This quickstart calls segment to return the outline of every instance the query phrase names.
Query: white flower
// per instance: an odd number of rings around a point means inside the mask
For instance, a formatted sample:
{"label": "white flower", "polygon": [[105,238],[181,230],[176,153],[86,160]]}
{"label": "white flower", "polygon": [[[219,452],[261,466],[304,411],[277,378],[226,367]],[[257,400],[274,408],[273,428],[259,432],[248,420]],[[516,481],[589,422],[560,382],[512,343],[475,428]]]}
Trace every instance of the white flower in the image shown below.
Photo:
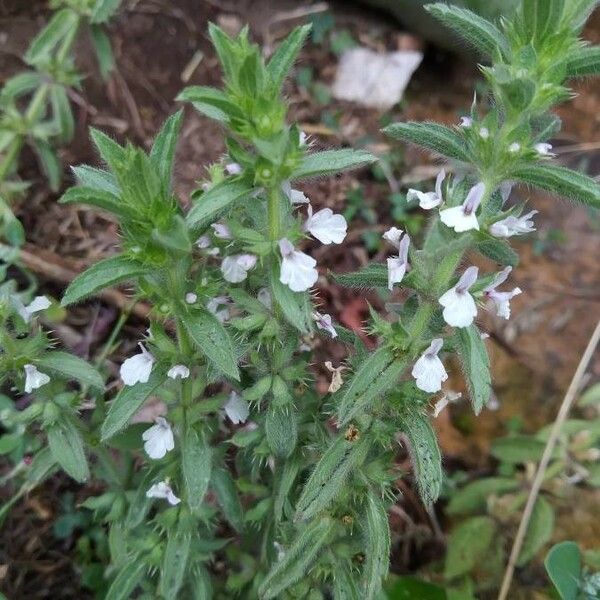
{"label": "white flower", "polygon": [[228,307],[229,299],[225,296],[218,296],[209,300],[205,307],[211,312],[222,324],[230,318],[230,312]]}
{"label": "white flower", "polygon": [[197,239],[195,243],[198,248],[201,249],[206,249],[210,247],[211,243],[210,237],[206,235],[202,235]]}
{"label": "white flower", "polygon": [[229,396],[228,400],[223,407],[227,416],[233,424],[245,423],[249,415],[249,405],[236,391],[232,391]]}
{"label": "white flower", "polygon": [[331,361],[326,361],[324,364],[328,371],[332,373],[332,376],[330,384],[328,388],[328,393],[334,393],[340,389],[343,384],[342,372],[346,368],[342,365],[336,368],[333,366]]}
{"label": "white flower", "polygon": [[225,165],[225,171],[230,175],[238,175],[242,173],[242,168],[240,164],[233,162],[235,163],[229,163]]}
{"label": "white flower", "polygon": [[430,345],[416,362],[412,370],[412,376],[415,378],[417,387],[425,392],[432,393],[438,392],[441,388],[441,384],[449,378],[441,360],[437,356],[443,345],[443,341],[440,337],[432,340]]}
{"label": "white flower", "polygon": [[303,131],[300,131],[299,134],[299,138],[300,146],[303,146],[307,144],[308,138],[307,134]]}
{"label": "white flower", "polygon": [[206,252],[207,255],[212,256],[217,256],[220,254],[220,250],[218,247],[215,247],[208,249]]}
{"label": "white flower", "polygon": [[149,379],[155,359],[152,354],[147,351],[141,343],[139,345],[142,351],[140,354],[137,354],[125,360],[121,366],[120,371],[120,375],[125,385],[131,386],[137,383],[146,383]]}
{"label": "white flower", "polygon": [[190,374],[190,369],[186,366],[181,364],[177,364],[170,368],[168,372],[167,371],[167,376],[172,379],[187,379]]}
{"label": "white flower", "polygon": [[485,192],[485,185],[481,182],[472,187],[462,205],[450,208],[440,211],[440,218],[443,223],[454,230],[458,233],[474,229],[479,230],[479,224],[476,216],[476,212]]}
{"label": "white flower", "polygon": [[551,144],[547,143],[539,143],[534,145],[534,147],[537,153],[541,156],[548,156],[553,157],[557,155],[555,154],[550,151],[554,148]]}
{"label": "white flower", "polygon": [[481,127],[479,130],[479,134],[482,139],[486,140],[489,138],[490,134],[489,130],[485,127]]}
{"label": "white flower", "polygon": [[174,506],[180,503],[182,501],[174,493],[173,491],[166,481],[162,481],[152,485],[146,493],[146,498],[153,498],[166,499],[170,505]]}
{"label": "white flower", "polygon": [[455,286],[443,294],[439,299],[439,303],[444,306],[443,315],[444,320],[451,326],[460,327],[466,327],[471,325],[477,313],[477,308],[474,299],[468,291],[477,279],[478,273],[478,268],[472,265],[464,272]]}
{"label": "white flower", "polygon": [[398,248],[399,253],[398,257],[391,257],[387,259],[388,278],[388,288],[391,292],[395,283],[400,283],[404,277],[408,267],[408,251],[410,243],[410,238],[407,233],[402,236],[402,231],[392,226],[382,237]]}
{"label": "white flower", "polygon": [[50,382],[50,377],[46,374],[39,371],[36,366],[29,364],[24,364],[25,380],[25,384],[24,389],[25,393],[29,393],[36,389],[37,389]]}
{"label": "white flower", "polygon": [[174,449],[174,439],[172,430],[168,421],[163,417],[156,417],[156,423],[148,429],[143,432],[142,437],[144,441],[144,449],[150,458],[157,460],[162,458],[170,451]]}
{"label": "white flower", "polygon": [[539,212],[536,209],[520,217],[509,216],[492,224],[489,230],[490,234],[496,237],[503,238],[507,238],[516,235],[526,234],[535,231],[534,223],[532,219],[533,216]]}
{"label": "white flower", "polygon": [[471,117],[465,116],[461,116],[460,118],[460,122],[459,127],[465,128],[469,128],[472,127],[473,123],[473,119]]}
{"label": "white flower", "polygon": [[305,223],[304,229],[309,232],[322,243],[327,245],[333,243],[339,244],[343,242],[347,232],[347,222],[343,215],[339,214],[334,214],[330,208],[324,208],[313,214],[312,206],[308,205],[308,218]]}
{"label": "white flower", "polygon": [[221,270],[225,280],[232,283],[238,283],[246,279],[248,271],[256,265],[257,259],[256,255],[246,254],[242,254],[224,258],[221,265]]}
{"label": "white flower", "polygon": [[214,236],[220,239],[228,240],[232,239],[231,231],[227,225],[220,223],[212,223],[211,226],[213,230]]}
{"label": "white flower", "polygon": [[286,238],[279,241],[279,246],[282,257],[282,261],[280,275],[280,282],[289,286],[292,291],[298,292],[307,290],[315,284],[318,278],[318,273],[316,269],[316,261],[308,255],[300,251],[295,250],[293,246]]}
{"label": "white flower", "polygon": [[443,202],[442,189],[442,184],[446,174],[443,168],[438,174],[436,179],[435,190],[434,192],[427,192],[425,193],[411,188],[408,190],[407,199],[409,202],[418,198],[419,205],[422,209],[429,210],[435,208]]}
{"label": "white flower", "polygon": [[312,315],[318,329],[324,330],[331,334],[331,338],[336,338],[338,334],[337,333],[332,323],[332,317],[328,314],[322,314],[316,311]]}
{"label": "white flower", "polygon": [[18,296],[14,296],[13,301],[16,307],[17,312],[25,322],[29,323],[34,313],[44,310],[51,306],[51,303],[46,296],[38,296],[33,299],[33,301],[26,306],[23,304]]}
{"label": "white flower", "polygon": [[266,288],[260,288],[257,294],[257,298],[259,302],[269,310],[273,309],[272,308],[272,300],[270,291]]}
{"label": "white flower", "polygon": [[194,304],[198,299],[198,297],[196,293],[192,292],[188,292],[185,296],[185,302],[188,304]]}
{"label": "white flower", "polygon": [[283,193],[289,200],[293,205],[302,204],[310,204],[309,198],[302,192],[296,189],[292,189],[289,181],[283,181],[281,188]]}
{"label": "white flower", "polygon": [[517,287],[510,292],[502,292],[496,291],[496,288],[505,282],[512,270],[512,267],[508,266],[499,273],[498,274],[492,283],[483,290],[486,297],[492,301],[496,308],[496,315],[508,320],[510,317],[510,300],[514,297],[522,293],[521,289]]}
{"label": "white flower", "polygon": [[510,153],[517,153],[521,150],[521,146],[518,142],[515,142],[511,143],[508,149]]}
{"label": "white flower", "polygon": [[499,189],[501,196],[503,205],[507,200],[508,200],[512,192],[513,184],[512,182],[508,181],[504,181],[504,182],[500,184]]}

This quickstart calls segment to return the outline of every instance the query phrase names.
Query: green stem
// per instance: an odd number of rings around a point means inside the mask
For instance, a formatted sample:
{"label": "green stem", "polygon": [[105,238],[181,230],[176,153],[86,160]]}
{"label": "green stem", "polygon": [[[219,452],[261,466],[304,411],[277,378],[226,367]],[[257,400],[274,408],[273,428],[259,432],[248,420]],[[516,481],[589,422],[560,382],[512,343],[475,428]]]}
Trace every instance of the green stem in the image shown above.
{"label": "green stem", "polygon": [[280,233],[281,223],[280,205],[281,197],[279,186],[274,186],[268,190],[268,218],[269,238],[271,242],[277,242],[281,237]]}

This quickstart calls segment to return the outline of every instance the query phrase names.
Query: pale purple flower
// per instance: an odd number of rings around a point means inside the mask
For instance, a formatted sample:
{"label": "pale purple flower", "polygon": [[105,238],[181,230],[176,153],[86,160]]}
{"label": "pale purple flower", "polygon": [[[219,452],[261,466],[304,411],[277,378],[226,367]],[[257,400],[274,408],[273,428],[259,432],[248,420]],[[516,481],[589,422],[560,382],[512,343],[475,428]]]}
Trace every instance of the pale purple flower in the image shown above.
{"label": "pale purple flower", "polygon": [[210,247],[211,243],[209,236],[205,235],[201,235],[196,241],[196,246],[200,249],[206,249]]}
{"label": "pale purple flower", "polygon": [[542,156],[546,156],[553,157],[557,155],[551,152],[553,148],[552,144],[546,143],[539,143],[535,144],[534,148],[538,154],[538,155]]}
{"label": "pale purple flower", "polygon": [[247,254],[239,254],[241,255],[230,256],[223,259],[221,266],[222,273],[225,280],[232,283],[238,283],[245,280],[250,269],[254,268],[257,262],[257,258],[255,255]]}
{"label": "pale purple flower", "polygon": [[443,346],[443,340],[440,338],[436,338],[419,358],[416,362],[412,370],[412,375],[416,381],[416,386],[423,391],[430,393],[438,392],[441,388],[441,384],[449,378],[443,364],[437,355]]}
{"label": "pale purple flower", "polygon": [[521,146],[518,142],[514,142],[512,143],[511,143],[508,149],[510,153],[516,153],[520,152],[521,148]]}
{"label": "pale purple flower", "polygon": [[171,426],[165,417],[156,417],[155,424],[143,432],[142,437],[144,441],[144,449],[150,458],[157,460],[161,459],[170,451],[174,449],[174,438]]}
{"label": "pale purple flower", "polygon": [[459,127],[464,128],[471,128],[473,124],[473,120],[471,117],[467,116],[461,116],[460,119]]}
{"label": "pale purple flower", "polygon": [[205,307],[222,323],[226,322],[230,317],[230,312],[228,307],[229,300],[226,296],[218,296],[209,300]]}
{"label": "pale purple flower", "polygon": [[34,314],[50,307],[51,303],[46,296],[36,296],[31,303],[25,306],[16,294],[12,299],[18,313],[25,322],[29,323]]}
{"label": "pale purple flower", "polygon": [[292,291],[298,292],[307,290],[315,284],[318,278],[318,273],[316,269],[316,261],[308,255],[300,251],[295,250],[290,241],[285,238],[279,241],[279,246],[282,257],[280,276],[281,283],[288,285]]}
{"label": "pale purple flower", "polygon": [[245,423],[249,415],[249,407],[247,402],[236,392],[232,391],[229,396],[228,400],[223,407],[227,416],[233,424]]}
{"label": "pale purple flower", "polygon": [[238,175],[242,173],[242,168],[240,164],[233,162],[234,163],[229,163],[225,165],[225,171],[230,175]]}
{"label": "pale purple flower", "polygon": [[304,204],[310,204],[309,198],[302,192],[298,190],[291,188],[291,183],[288,181],[284,181],[281,186],[282,191],[289,200],[293,205]]}
{"label": "pale purple flower", "polygon": [[512,236],[526,234],[535,231],[534,223],[532,219],[533,216],[539,212],[537,210],[533,210],[528,213],[519,217],[513,216],[509,216],[492,224],[489,230],[490,234],[499,238],[508,238]]}
{"label": "pale purple flower", "polygon": [[402,230],[393,227],[383,234],[383,238],[395,246],[398,250],[398,257],[390,257],[387,259],[388,281],[388,288],[391,292],[395,283],[400,283],[404,277],[408,268],[408,252],[410,244],[410,238],[408,234],[403,234]]}
{"label": "pale purple flower", "polygon": [[472,266],[465,270],[458,282],[454,287],[444,293],[439,299],[439,303],[444,307],[443,314],[443,318],[449,325],[457,327],[467,327],[472,324],[477,314],[477,309],[474,298],[469,292],[470,287],[476,282],[478,274],[478,267]]}
{"label": "pale purple flower", "polygon": [[486,140],[490,137],[490,133],[488,128],[484,127],[481,127],[478,132],[480,137],[484,140]]}
{"label": "pale purple flower", "polygon": [[212,223],[211,226],[213,230],[214,236],[220,239],[228,240],[232,239],[231,231],[227,225],[220,223]]}
{"label": "pale purple flower", "polygon": [[120,370],[120,375],[124,384],[128,386],[132,386],[138,383],[144,383],[148,382],[155,360],[153,355],[145,349],[141,342],[139,345],[142,352],[127,359],[122,363]]}
{"label": "pale purple flower", "polygon": [[339,214],[334,214],[330,208],[324,208],[313,214],[312,206],[309,203],[308,210],[308,217],[303,228],[307,231],[322,243],[328,245],[332,243],[339,244],[343,242],[347,232],[347,222],[343,215]]}
{"label": "pale purple flower", "polygon": [[443,202],[442,189],[442,184],[446,175],[444,168],[437,175],[435,186],[435,191],[425,193],[411,188],[408,190],[407,199],[409,202],[418,198],[419,205],[422,209],[429,210],[438,206]]}
{"label": "pale purple flower", "polygon": [[162,481],[152,485],[146,492],[146,498],[152,498],[165,499],[170,505],[174,506],[180,503],[182,501],[174,493],[172,489],[166,481]]}
{"label": "pale purple flower", "polygon": [[189,292],[185,294],[185,302],[188,304],[194,304],[198,299],[198,297],[196,293],[192,292]]}
{"label": "pale purple flower", "polygon": [[50,377],[46,374],[39,371],[35,365],[29,364],[25,364],[23,368],[25,373],[25,382],[24,389],[25,393],[30,393],[35,390],[50,382]]}
{"label": "pale purple flower", "polygon": [[190,371],[188,367],[182,364],[177,364],[168,369],[167,376],[172,379],[186,379],[190,376]]}
{"label": "pale purple flower", "polygon": [[522,291],[519,287],[515,287],[511,292],[500,292],[495,289],[506,281],[513,268],[508,266],[498,274],[497,275],[493,282],[483,290],[486,297],[490,299],[495,306],[497,316],[507,319],[510,319],[510,300],[516,296],[522,293]]}
{"label": "pale purple flower", "polygon": [[316,311],[312,315],[318,329],[324,330],[331,334],[331,338],[336,338],[338,334],[337,333],[332,323],[332,317],[328,314],[322,314]]}
{"label": "pale purple flower", "polygon": [[471,188],[465,200],[462,205],[450,208],[440,211],[440,218],[443,223],[454,230],[459,233],[474,229],[479,230],[479,224],[476,216],[476,212],[483,197],[485,192],[485,185],[481,182]]}

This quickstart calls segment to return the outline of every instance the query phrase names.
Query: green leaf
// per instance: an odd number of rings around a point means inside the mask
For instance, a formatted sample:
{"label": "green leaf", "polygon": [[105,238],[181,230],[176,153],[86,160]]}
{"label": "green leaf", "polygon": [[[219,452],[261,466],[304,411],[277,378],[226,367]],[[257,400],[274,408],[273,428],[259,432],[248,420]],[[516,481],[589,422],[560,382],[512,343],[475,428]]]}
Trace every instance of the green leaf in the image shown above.
{"label": "green leaf", "polygon": [[496,533],[496,527],[492,518],[483,516],[478,516],[466,520],[459,524],[451,533],[448,540],[444,572],[445,579],[453,579],[468,573],[476,567],[478,563],[484,560]]}
{"label": "green leaf", "polygon": [[78,25],[79,17],[74,11],[68,8],[65,8],[56,12],[52,18],[34,39],[30,44],[28,49],[23,59],[29,64],[44,63],[50,60],[52,52],[55,48],[65,37],[70,31]]}
{"label": "green leaf", "polygon": [[42,83],[42,75],[35,71],[25,71],[12,77],[5,82],[0,92],[0,103],[5,105],[16,99],[33,91]]}
{"label": "green leaf", "polygon": [[362,590],[359,589],[359,582],[356,581],[357,577],[354,571],[351,561],[339,558],[333,566],[333,598],[336,600],[363,600]]}
{"label": "green leaf", "polygon": [[223,91],[214,88],[203,86],[191,86],[186,88],[177,96],[176,100],[183,102],[191,102],[196,110],[208,117],[221,122],[226,122],[232,119],[244,119],[245,117],[239,106],[233,103]]}
{"label": "green leaf", "polygon": [[407,122],[405,123],[397,123],[390,125],[383,129],[383,132],[393,138],[418,145],[428,149],[438,154],[464,162],[469,162],[470,159],[469,152],[461,135],[452,129],[436,123],[420,122]]}
{"label": "green leaf", "polygon": [[517,563],[518,566],[524,566],[540,551],[542,547],[550,541],[554,530],[555,517],[555,513],[553,508],[543,496],[539,496],[533,510]]}
{"label": "green leaf", "polygon": [[600,208],[600,186],[591,178],[583,174],[564,167],[542,163],[518,167],[510,173],[509,178],[571,199],[596,208]]}
{"label": "green leaf", "polygon": [[117,196],[120,194],[120,188],[115,178],[110,172],[85,165],[76,166],[71,168],[79,184],[83,187],[90,188],[97,191],[104,192]]}
{"label": "green leaf", "polygon": [[207,444],[201,432],[189,426],[185,431],[181,441],[181,462],[183,478],[185,487],[187,504],[192,512],[196,511],[201,507],[210,482],[212,469],[212,450],[211,446]]}
{"label": "green leaf", "polygon": [[183,111],[180,110],[166,120],[154,141],[150,154],[150,159],[159,173],[163,186],[166,191],[170,191],[171,185],[173,166],[177,142],[183,119]]}
{"label": "green leaf", "polygon": [[382,583],[387,576],[389,568],[391,541],[389,522],[386,510],[380,498],[371,491],[367,494],[365,521],[365,551],[366,559],[363,569],[363,583],[366,600],[374,600],[381,590]]}
{"label": "green leaf", "polygon": [[315,467],[304,487],[296,507],[296,514],[294,518],[296,521],[309,520],[326,508],[330,503],[340,492],[344,486],[349,475],[362,464],[369,450],[369,441],[364,439],[354,442],[346,441],[344,437],[340,435],[327,449]]}
{"label": "green leaf", "polygon": [[335,521],[329,517],[322,517],[313,521],[304,528],[286,551],[282,559],[274,564],[259,589],[259,597],[264,600],[281,597],[282,592],[298,581],[305,575],[327,540],[335,525]]}
{"label": "green leaf", "polygon": [[572,541],[565,541],[553,546],[546,558],[544,563],[548,574],[562,600],[577,600],[581,578],[582,564],[582,559],[580,550],[577,544]]}
{"label": "green leaf", "polygon": [[65,144],[71,141],[74,135],[75,126],[74,119],[69,100],[65,88],[61,85],[52,85],[50,92],[50,98],[54,117],[56,121],[59,132],[58,138],[61,144]]}
{"label": "green leaf", "polygon": [[31,141],[32,145],[39,162],[41,168],[48,180],[51,190],[56,193],[59,190],[62,177],[62,166],[54,149],[48,142],[38,138]]}
{"label": "green leaf", "polygon": [[569,58],[567,62],[566,71],[569,77],[583,77],[600,75],[600,46],[586,46],[575,51]]}
{"label": "green leaf", "polygon": [[155,367],[147,383],[138,383],[132,386],[124,386],[112,402],[101,428],[101,439],[104,441],[113,436],[126,426],[130,419],[142,405],[148,397],[154,393],[164,381],[164,372]]}
{"label": "green leaf", "polygon": [[181,321],[195,345],[217,369],[233,379],[239,380],[239,371],[233,342],[222,323],[211,313],[202,311],[180,317]]}
{"label": "green leaf", "polygon": [[414,409],[405,411],[401,417],[401,429],[408,439],[408,449],[412,461],[414,474],[422,501],[427,506],[433,505],[437,500],[441,491],[443,477],[440,451],[435,433],[427,417]]}
{"label": "green leaf", "polygon": [[213,468],[211,480],[211,485],[217,497],[218,502],[222,509],[226,519],[238,533],[244,529],[244,520],[243,509],[236,488],[235,483],[227,470],[222,468]]}
{"label": "green leaf", "polygon": [[491,380],[489,360],[486,347],[479,331],[475,325],[464,328],[456,328],[453,338],[457,349],[457,354],[461,362],[466,379],[471,401],[475,414],[479,414],[490,398],[491,390]]}
{"label": "green leaf", "polygon": [[600,382],[589,386],[582,394],[578,402],[577,403],[579,407],[593,406],[600,403]]}
{"label": "green leaf", "polygon": [[79,275],[70,283],[62,298],[61,305],[66,306],[82,300],[96,293],[105,288],[149,273],[151,268],[133,261],[124,256],[120,255],[102,260],[95,264]]}
{"label": "green leaf", "polygon": [[267,442],[270,448],[276,456],[286,458],[290,456],[294,450],[296,446],[298,435],[298,427],[296,415],[293,409],[289,407],[283,407],[281,408],[274,406],[272,402],[269,406],[265,422],[265,430]]}
{"label": "green leaf", "polygon": [[97,24],[106,23],[116,12],[121,4],[121,0],[97,0],[93,8],[90,20],[91,24]]}
{"label": "green leaf", "polygon": [[173,600],[181,597],[179,593],[183,583],[190,553],[192,538],[190,531],[180,532],[181,527],[177,530],[173,531],[169,529],[166,547],[164,552],[159,584],[158,588],[158,592],[162,598]]}
{"label": "green leaf", "polygon": [[289,495],[298,475],[300,468],[299,461],[292,459],[284,461],[282,469],[278,470],[277,477],[274,489],[274,494],[273,509],[275,521],[278,523],[282,520],[284,513],[288,513],[285,507],[289,506]]}
{"label": "green leaf", "polygon": [[452,494],[446,510],[449,515],[464,515],[480,511],[486,508],[488,498],[492,496],[504,494],[518,489],[520,484],[517,480],[507,477],[491,477],[476,480],[466,485]]}
{"label": "green leaf", "polygon": [[35,361],[36,365],[43,371],[50,371],[69,380],[74,379],[87,386],[93,387],[100,391],[104,391],[104,381],[99,372],[84,360],[67,352],[59,351],[48,351]]}
{"label": "green leaf", "polygon": [[450,29],[454,31],[478,52],[487,57],[495,59],[499,52],[507,56],[510,50],[508,41],[504,35],[494,24],[471,11],[454,6],[441,3],[436,3],[425,6],[428,11]]}
{"label": "green leaf", "polygon": [[[386,590],[388,600],[448,600],[445,589],[431,583],[409,576],[401,576],[393,580],[393,585]],[[467,600],[466,598],[460,600]]]}
{"label": "green leaf", "polygon": [[502,265],[509,265],[513,267],[517,266],[519,261],[519,257],[518,253],[514,251],[506,241],[491,236],[487,236],[476,243],[476,249],[484,256]]}
{"label": "green leaf", "polygon": [[127,600],[131,598],[134,591],[138,585],[142,580],[146,566],[145,562],[139,559],[134,560],[132,559],[120,570],[106,593],[105,600]]}
{"label": "green leaf", "polygon": [[121,170],[126,161],[127,158],[125,149],[101,131],[94,128],[90,128],[90,136],[101,157],[114,173],[118,174]]}
{"label": "green leaf", "polygon": [[300,164],[290,176],[291,180],[308,178],[334,174],[347,170],[355,169],[375,162],[378,158],[369,152],[361,150],[341,149],[313,153],[306,155]]}
{"label": "green leaf", "polygon": [[337,416],[338,425],[343,426],[356,416],[368,408],[376,398],[381,397],[395,385],[406,366],[404,361],[395,360],[391,351],[386,347],[381,347],[366,359],[352,378],[348,386],[342,388],[341,397],[338,403]]}
{"label": "green leaf", "polygon": [[310,24],[297,27],[291,32],[279,46],[271,58],[267,66],[267,71],[270,77],[272,85],[276,91],[280,91],[284,81],[290,70],[304,42],[312,27]]}
{"label": "green leaf", "polygon": [[66,204],[80,203],[90,205],[118,216],[125,219],[133,219],[136,215],[134,210],[124,203],[122,199],[109,192],[82,186],[75,186],[67,190],[59,200],[59,203]]}
{"label": "green leaf", "polygon": [[337,283],[345,287],[362,289],[383,288],[387,288],[388,284],[388,274],[387,267],[382,264],[371,263],[363,267],[359,271],[340,274],[334,274],[334,278]]}
{"label": "green leaf", "polygon": [[89,469],[83,445],[83,441],[79,431],[69,419],[65,418],[58,421],[49,427],[46,432],[47,434],[49,447],[53,457],[67,474],[77,481],[81,483],[87,480],[90,476]]}
{"label": "green leaf", "polygon": [[211,22],[208,27],[209,31],[209,35],[214,46],[221,64],[225,78],[229,82],[233,82],[235,74],[235,59],[237,55],[236,49],[233,41],[218,26]]}
{"label": "green leaf", "polygon": [[528,462],[536,462],[540,460],[544,450],[545,444],[543,441],[526,435],[513,435],[495,440],[493,440],[490,453],[501,462],[513,464],[520,464]]}
{"label": "green leaf", "polygon": [[206,227],[215,221],[226,211],[233,207],[235,203],[247,197],[254,191],[252,187],[248,182],[235,178],[229,178],[206,191],[196,199],[186,218],[189,227],[193,229],[201,229]]}
{"label": "green leaf", "polygon": [[91,38],[101,76],[106,81],[115,67],[115,60],[111,45],[110,39],[101,26],[91,24],[90,28]]}
{"label": "green leaf", "polygon": [[310,314],[310,309],[311,305],[308,299],[308,294],[301,292],[294,292],[286,285],[281,283],[279,279],[279,265],[275,263],[272,267],[270,280],[272,293],[274,301],[280,308],[287,322],[304,334],[310,332],[312,328],[312,320]]}
{"label": "green leaf", "polygon": [[523,24],[526,32],[534,41],[538,43],[542,41],[550,34],[555,33],[561,20],[564,8],[564,0],[522,0],[522,6]]}

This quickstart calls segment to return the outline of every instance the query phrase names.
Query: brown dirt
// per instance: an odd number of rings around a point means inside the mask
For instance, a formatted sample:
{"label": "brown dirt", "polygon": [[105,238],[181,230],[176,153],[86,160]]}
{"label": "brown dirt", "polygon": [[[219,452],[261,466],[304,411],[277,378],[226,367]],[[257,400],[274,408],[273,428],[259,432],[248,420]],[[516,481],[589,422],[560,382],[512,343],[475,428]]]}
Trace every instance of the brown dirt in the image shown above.
{"label": "brown dirt", "polygon": [[[449,460],[474,469],[487,466],[489,439],[503,433],[507,418],[520,414],[529,430],[551,420],[600,311],[600,269],[597,258],[598,217],[591,217],[585,209],[537,194],[528,201],[538,211],[539,239],[545,240],[542,254],[534,254],[529,243],[518,245],[522,260],[513,280],[526,292],[514,301],[513,319],[507,324],[486,316],[481,319],[492,336],[489,343],[500,410],[474,418],[464,404],[449,410],[437,421],[441,442]],[[181,74],[197,50],[205,56],[187,84],[219,85],[219,70],[205,31],[209,19],[231,28],[248,21],[258,41],[272,46],[296,23],[285,16],[298,4],[290,1],[130,0],[111,29],[119,73],[106,85],[98,78],[87,41],[77,49],[81,67],[88,74],[77,110],[78,132],[74,143],[60,152],[65,165],[97,161],[88,141],[87,126],[96,126],[116,137],[148,146],[164,118],[175,109],[174,98],[183,85]],[[35,509],[35,495],[19,506],[4,528],[0,562],[10,566],[0,586],[12,598],[84,598],[82,591],[73,589],[75,578],[70,558],[75,540],[57,542],[51,533],[51,520],[58,508],[58,497],[72,485],[57,477],[40,492],[45,510]],[[112,252],[119,241],[114,221],[93,211],[57,204],[39,175],[33,158],[26,154],[23,175],[36,183],[19,208],[32,248],[57,253],[62,261],[80,267]],[[477,69],[466,60],[429,49],[425,62],[412,79],[404,102],[389,113],[390,120],[429,119],[452,123],[470,104]],[[321,121],[322,108],[292,80],[287,87],[292,115],[312,135],[318,148],[354,145],[369,137],[372,149],[383,153],[393,146],[379,133],[381,114],[349,103],[333,102],[325,108],[331,113],[339,113],[339,131],[326,130]],[[361,234],[371,226],[358,220],[351,225],[350,244],[324,252],[314,247],[324,271],[317,290],[326,310],[349,325],[365,317],[365,298],[332,285],[325,272],[354,270],[372,259],[362,245]],[[218,159],[224,149],[219,126],[187,109],[176,168],[176,191],[184,202],[209,163]],[[0,54],[0,76],[2,80],[22,67],[19,57],[48,14],[41,2],[32,7],[13,1],[0,3],[0,34],[7,35]],[[417,523],[414,528],[396,514],[393,518],[396,542],[395,565],[402,570],[440,552],[431,534],[431,522],[408,485],[399,507]],[[388,185],[375,181],[368,171],[307,183],[305,191],[315,204],[343,208],[349,189],[363,185],[367,202],[378,211],[382,228],[392,223],[388,213]],[[600,88],[587,82],[577,85],[579,96],[558,111],[564,121],[561,145],[597,142],[600,129]],[[352,12],[343,4],[333,7],[339,24],[347,28],[363,43],[378,49],[398,46],[400,29],[387,19],[361,11]],[[81,341],[100,310],[108,323],[117,316],[112,308],[92,303],[69,313],[61,328],[63,340]],[[301,54],[301,64],[314,66],[316,79],[331,83],[337,58],[324,47],[311,45]],[[560,157],[572,164],[586,164],[596,176],[600,170],[598,144],[572,149]],[[404,149],[404,173],[393,173],[397,180],[432,160],[413,148]],[[341,345],[322,346],[322,356],[339,363],[344,357]],[[108,327],[98,327],[87,349],[92,352],[104,341]],[[598,11],[587,30],[589,39],[600,40],[600,15]],[[43,290],[58,296],[62,285],[42,275]],[[555,229],[565,232],[564,242],[552,241]],[[457,390],[461,386],[458,367],[452,373]],[[326,385],[327,372],[319,372],[319,387]],[[133,321],[132,331],[142,330],[142,323]],[[591,368],[600,377],[600,359]],[[382,303],[372,294],[368,299],[377,306]],[[521,190],[518,197],[528,199],[527,191]],[[383,252],[374,257],[383,261]]]}

